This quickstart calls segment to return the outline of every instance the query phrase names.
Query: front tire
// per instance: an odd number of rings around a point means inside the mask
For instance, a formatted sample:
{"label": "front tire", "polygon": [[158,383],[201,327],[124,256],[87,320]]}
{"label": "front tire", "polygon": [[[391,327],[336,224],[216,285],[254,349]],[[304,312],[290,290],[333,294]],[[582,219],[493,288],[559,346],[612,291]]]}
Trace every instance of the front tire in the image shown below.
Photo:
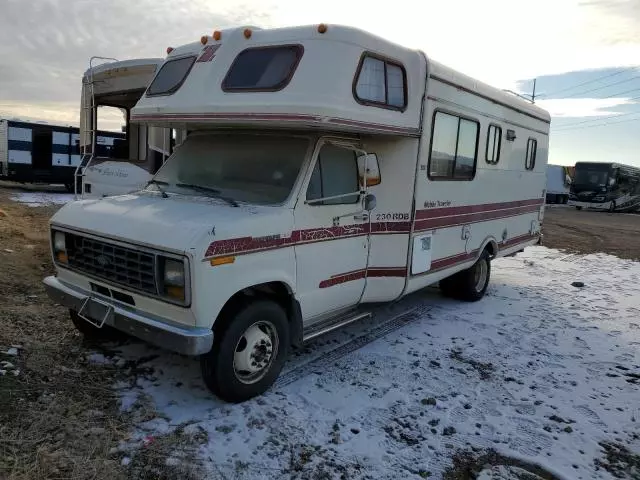
{"label": "front tire", "polygon": [[614,213],[616,208],[616,202],[614,201],[613,200],[610,204],[609,210],[608,208],[609,213]]}
{"label": "front tire", "polygon": [[214,334],[214,343],[210,352],[201,356],[201,372],[206,386],[217,396],[225,401],[235,403],[242,402],[265,392],[275,381],[281,371],[287,357],[290,342],[289,325],[286,313],[281,306],[271,300],[259,300],[245,306],[228,319],[222,318],[218,320],[225,322],[224,327]]}

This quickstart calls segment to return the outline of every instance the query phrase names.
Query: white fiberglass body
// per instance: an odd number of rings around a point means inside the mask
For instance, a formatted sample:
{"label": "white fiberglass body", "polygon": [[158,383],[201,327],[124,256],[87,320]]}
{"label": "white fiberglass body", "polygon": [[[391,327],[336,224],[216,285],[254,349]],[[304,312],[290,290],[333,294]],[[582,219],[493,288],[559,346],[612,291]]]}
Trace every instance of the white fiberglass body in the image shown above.
{"label": "white fiberglass body", "polygon": [[67,205],[52,218],[52,245],[58,276],[45,279],[50,295],[82,316],[182,353],[201,355],[204,378],[211,389],[226,399],[243,399],[265,390],[276,377],[288,347],[367,315],[367,304],[392,301],[438,281],[446,293],[467,300],[479,300],[487,289],[491,258],[515,253],[540,241],[544,207],[550,117],[544,110],[429,60],[422,52],[406,49],[360,30],[336,26],[310,26],[270,30],[232,29],[173,50],[129,115],[137,125],[190,132],[144,190],[101,200],[85,200]]}

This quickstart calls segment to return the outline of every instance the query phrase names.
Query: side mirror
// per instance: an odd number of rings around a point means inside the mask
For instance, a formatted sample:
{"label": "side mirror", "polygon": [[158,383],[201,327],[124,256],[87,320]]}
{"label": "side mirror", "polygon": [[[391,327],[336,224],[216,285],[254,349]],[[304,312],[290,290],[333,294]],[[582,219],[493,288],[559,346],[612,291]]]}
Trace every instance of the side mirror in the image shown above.
{"label": "side mirror", "polygon": [[365,211],[369,211],[369,212],[376,208],[376,196],[370,193],[364,197],[364,207]]}
{"label": "side mirror", "polygon": [[[381,178],[378,160],[376,153],[368,153],[357,156],[357,161],[360,186],[365,187],[365,177],[366,179],[366,186],[374,186],[381,183]],[[365,176],[365,164],[367,171]]]}

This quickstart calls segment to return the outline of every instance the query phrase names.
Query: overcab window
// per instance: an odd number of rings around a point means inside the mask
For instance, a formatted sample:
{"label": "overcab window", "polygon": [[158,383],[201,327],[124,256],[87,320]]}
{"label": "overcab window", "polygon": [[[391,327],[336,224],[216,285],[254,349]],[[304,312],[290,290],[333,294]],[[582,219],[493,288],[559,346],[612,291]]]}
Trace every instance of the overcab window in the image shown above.
{"label": "overcab window", "polygon": [[291,79],[303,54],[303,47],[299,45],[287,45],[285,46],[276,46],[249,48],[241,52],[235,59],[222,83],[222,89],[227,92],[254,91],[278,91],[287,86]]}
{"label": "overcab window", "polygon": [[178,90],[186,78],[197,57],[191,56],[166,61],[152,82],[147,91],[147,96],[164,95],[169,95]]}

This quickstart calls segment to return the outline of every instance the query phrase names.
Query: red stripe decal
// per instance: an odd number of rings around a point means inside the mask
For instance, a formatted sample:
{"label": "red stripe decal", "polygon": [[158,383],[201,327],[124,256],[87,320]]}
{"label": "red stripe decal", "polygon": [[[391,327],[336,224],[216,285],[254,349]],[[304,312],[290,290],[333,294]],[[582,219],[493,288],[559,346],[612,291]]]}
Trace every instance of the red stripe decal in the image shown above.
{"label": "red stripe decal", "polygon": [[[244,254],[293,246],[299,244],[312,243],[360,236],[370,234],[390,234],[409,233],[411,229],[411,222],[379,222],[293,231],[290,237],[262,240],[249,237],[214,241],[208,247],[205,254],[206,258],[219,255]],[[420,210],[416,212],[415,231],[419,232],[435,228],[445,228],[465,224],[482,222],[537,212],[542,203],[542,199],[533,199],[524,201],[454,207],[439,208],[428,210]]]}
{"label": "red stripe decal", "polygon": [[428,219],[447,216],[467,214],[472,214],[500,210],[511,209],[521,207],[540,206],[544,203],[542,198],[528,200],[508,202],[483,204],[475,205],[447,207],[417,210],[415,220]]}
{"label": "red stripe decal", "polygon": [[475,213],[461,214],[453,216],[441,217],[419,220],[415,222],[415,230],[420,231],[435,228],[444,228],[461,225],[517,216],[529,213],[534,213],[538,212],[539,207],[535,206],[524,206],[515,208]]}
{"label": "red stripe decal", "polygon": [[327,280],[320,281],[319,288],[326,288],[352,281],[360,280],[360,279],[376,277],[376,278],[385,277],[398,277],[402,278],[406,277],[407,271],[406,267],[370,267],[372,268],[359,270],[342,274],[336,275]]}
{"label": "red stripe decal", "polygon": [[[402,278],[406,277],[408,271],[406,267],[372,267],[368,269],[364,269],[337,275],[319,283],[319,288],[325,288],[365,278],[396,277]],[[474,260],[477,256],[480,250],[475,250],[468,253],[462,253],[436,260],[432,262],[430,270],[419,275],[421,276],[430,274]],[[508,240],[501,245],[502,249],[509,248],[538,239],[538,235],[525,234]]]}

